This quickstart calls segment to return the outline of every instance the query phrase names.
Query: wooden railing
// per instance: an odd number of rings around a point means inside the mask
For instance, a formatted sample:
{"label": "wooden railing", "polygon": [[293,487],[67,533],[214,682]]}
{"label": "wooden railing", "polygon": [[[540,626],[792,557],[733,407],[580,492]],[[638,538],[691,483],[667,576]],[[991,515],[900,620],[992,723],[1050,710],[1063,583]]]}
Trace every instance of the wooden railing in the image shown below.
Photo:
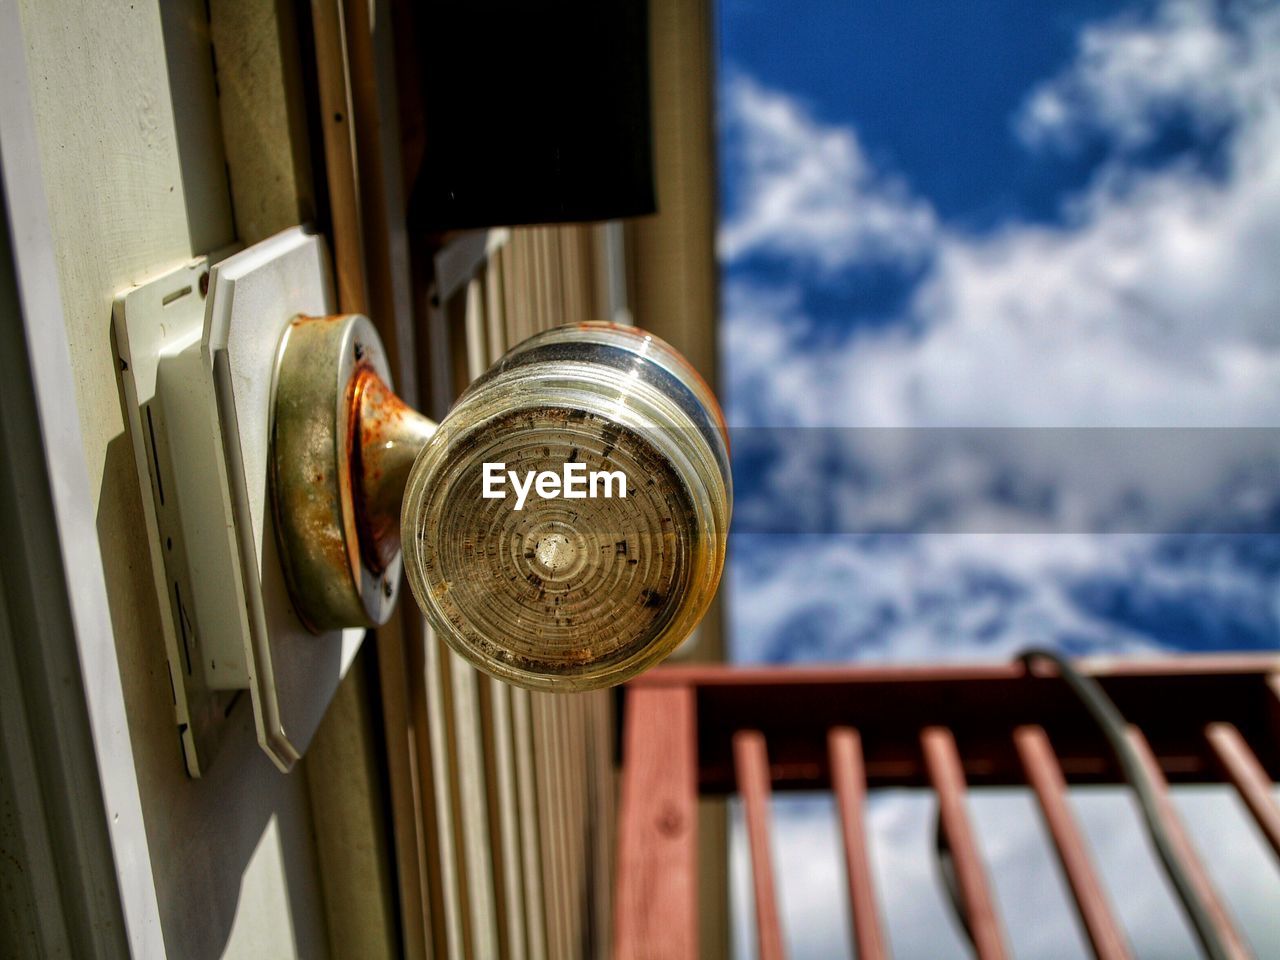
{"label": "wooden railing", "polygon": [[[991,666],[782,668],[676,667],[654,670],[626,687],[614,937],[615,958],[693,960],[698,954],[697,804],[699,796],[738,793],[744,808],[760,959],[773,960],[786,955],[770,855],[769,803],[772,790],[832,790],[840,817],[854,942],[860,960],[889,955],[868,860],[864,808],[868,788],[928,785],[937,796],[940,828],[954,866],[956,899],[979,959],[1007,957],[1005,935],[965,800],[969,786],[1028,785],[1038,803],[1090,944],[1101,959],[1133,956],[1067,798],[1068,785],[1124,782],[1114,756],[1098,727],[1052,666],[1016,664]],[[1280,659],[1272,657],[1181,657],[1148,661],[1081,661],[1078,671],[1097,680],[1126,720],[1128,738],[1158,795],[1157,816],[1227,955],[1247,957],[1250,951],[1210,881],[1169,798],[1168,783],[1231,782],[1276,855],[1280,857],[1280,812],[1271,789],[1280,769]]]}

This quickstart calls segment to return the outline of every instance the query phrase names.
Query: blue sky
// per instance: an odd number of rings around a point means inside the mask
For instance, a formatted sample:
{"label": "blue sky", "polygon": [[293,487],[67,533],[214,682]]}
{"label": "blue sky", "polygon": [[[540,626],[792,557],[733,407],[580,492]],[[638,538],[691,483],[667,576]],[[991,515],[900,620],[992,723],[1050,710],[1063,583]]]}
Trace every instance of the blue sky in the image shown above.
{"label": "blue sky", "polygon": [[[1274,3],[1170,0],[1152,4],[974,4],[816,5],[781,15],[762,3],[727,0],[721,10],[722,379],[729,421],[741,436],[730,575],[731,649],[742,660],[1007,657],[1031,642],[1085,652],[1274,648],[1280,632],[1280,552],[1273,536],[1280,513],[1280,446],[1229,429],[1280,427],[1280,93],[1280,11]],[[1221,449],[1168,468],[1150,455],[1157,430],[1207,428]],[[906,453],[865,437],[920,427],[970,429],[949,448]],[[1055,429],[1099,427],[1133,430],[1079,457]],[[820,511],[788,531],[760,534],[762,517]],[[885,530],[966,530],[946,536],[885,535]],[[990,428],[1017,428],[1018,443],[993,442]]]}
{"label": "blue sky", "polygon": [[[1280,5],[1268,0],[1002,0],[792,3],[720,0],[719,112],[721,133],[722,398],[741,443],[728,581],[730,656],[741,662],[1004,659],[1031,643],[1083,654],[1147,655],[1164,651],[1275,649],[1280,638],[1280,537],[1265,534],[1280,516],[1278,448],[1237,430],[1280,427]],[[929,810],[915,799],[880,801],[871,814],[879,852],[892,874],[886,909],[902,956],[963,956],[924,856]],[[1008,875],[1032,878],[1001,893],[1019,956],[1084,955],[1061,895],[1051,892],[1033,816],[1008,799],[993,834],[991,855]],[[1256,946],[1280,948],[1279,871],[1249,854],[1250,829],[1228,797],[1187,798],[1223,838],[1210,863]],[[830,957],[844,942],[837,879],[805,881],[800,870],[783,878],[796,956]],[[1086,829],[1111,837],[1102,868],[1118,877],[1151,871],[1150,858],[1121,798],[1087,804]],[[1187,956],[1191,943],[1161,887],[1130,918],[1143,956]],[[1208,426],[1224,446],[1173,469],[1153,469],[1147,440],[1155,430]],[[830,816],[807,804],[778,807],[787,849],[833,850]],[[918,428],[967,428],[958,442],[923,451],[863,439]],[[1124,428],[1084,457],[1054,428]],[[785,508],[799,520],[791,531],[762,533],[761,520]]]}

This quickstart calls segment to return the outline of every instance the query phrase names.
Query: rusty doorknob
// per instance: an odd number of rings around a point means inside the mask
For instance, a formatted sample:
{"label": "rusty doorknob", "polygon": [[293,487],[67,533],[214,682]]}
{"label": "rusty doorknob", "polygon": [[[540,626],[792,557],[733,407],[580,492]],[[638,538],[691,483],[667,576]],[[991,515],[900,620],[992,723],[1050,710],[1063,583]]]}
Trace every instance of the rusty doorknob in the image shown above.
{"label": "rusty doorknob", "polygon": [[381,342],[367,317],[346,315],[294,320],[280,343],[275,383],[271,484],[278,546],[291,599],[299,618],[314,631],[387,622],[395,604],[402,564],[415,599],[433,628],[456,652],[489,674],[522,686],[552,690],[580,690],[617,684],[660,661],[696,628],[714,595],[722,570],[733,497],[725,425],[714,395],[690,365],[667,343],[638,329],[602,323],[566,325],[538,334],[515,347],[465,391],[438,426],[395,397]]}

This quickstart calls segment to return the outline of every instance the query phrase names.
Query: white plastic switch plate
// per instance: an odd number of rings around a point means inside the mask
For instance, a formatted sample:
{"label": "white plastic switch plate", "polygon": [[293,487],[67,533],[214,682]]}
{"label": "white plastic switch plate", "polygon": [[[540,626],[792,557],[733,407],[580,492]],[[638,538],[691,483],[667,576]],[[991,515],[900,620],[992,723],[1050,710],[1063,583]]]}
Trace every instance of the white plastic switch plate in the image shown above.
{"label": "white plastic switch plate", "polygon": [[223,259],[201,258],[117,298],[113,323],[124,402],[139,473],[179,730],[189,773],[197,777],[207,770],[216,751],[219,727],[244,689],[249,689],[260,745],[285,772],[303,755],[364,636],[362,628],[315,636],[294,615],[277,555],[268,477],[273,378],[280,336],[294,317],[335,312],[324,240],[296,227]]}
{"label": "white plastic switch plate", "polygon": [[[183,755],[190,775],[202,776],[216,754],[220,729],[249,680],[240,637],[247,631],[247,615],[234,540],[216,410],[212,404],[212,375],[200,361],[210,258],[199,258],[118,297],[113,308],[113,331],[123,402],[141,487],[143,513]],[[160,398],[161,386],[168,388],[164,404]]]}

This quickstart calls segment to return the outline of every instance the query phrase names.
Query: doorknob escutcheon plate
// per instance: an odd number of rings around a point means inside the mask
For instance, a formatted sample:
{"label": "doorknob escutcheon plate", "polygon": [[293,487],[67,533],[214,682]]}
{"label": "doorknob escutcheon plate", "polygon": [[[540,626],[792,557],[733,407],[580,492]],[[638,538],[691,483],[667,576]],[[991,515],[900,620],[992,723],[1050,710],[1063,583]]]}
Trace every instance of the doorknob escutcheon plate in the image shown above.
{"label": "doorknob escutcheon plate", "polygon": [[386,622],[394,609],[400,585],[399,511],[405,483],[414,458],[435,430],[435,424],[403,403],[392,391],[389,365],[375,328],[365,315],[350,314],[294,318],[281,337],[272,401],[271,454],[271,498],[282,565],[297,615],[314,633],[354,626],[376,627]]}

